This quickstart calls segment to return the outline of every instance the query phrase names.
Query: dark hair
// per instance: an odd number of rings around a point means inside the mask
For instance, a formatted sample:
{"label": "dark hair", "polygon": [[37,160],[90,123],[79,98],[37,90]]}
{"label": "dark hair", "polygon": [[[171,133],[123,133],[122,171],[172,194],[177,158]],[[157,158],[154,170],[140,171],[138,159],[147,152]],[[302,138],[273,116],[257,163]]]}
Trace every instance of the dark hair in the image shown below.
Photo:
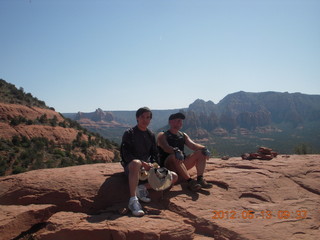
{"label": "dark hair", "polygon": [[185,119],[185,115],[183,113],[179,112],[178,113],[172,114],[170,115],[169,120],[169,121],[172,120],[176,119],[180,119],[184,120]]}
{"label": "dark hair", "polygon": [[146,112],[150,112],[151,115],[150,115],[152,119],[152,114],[151,110],[147,107],[141,107],[143,108],[139,108],[136,112],[136,118],[137,118],[142,115],[142,114]]}

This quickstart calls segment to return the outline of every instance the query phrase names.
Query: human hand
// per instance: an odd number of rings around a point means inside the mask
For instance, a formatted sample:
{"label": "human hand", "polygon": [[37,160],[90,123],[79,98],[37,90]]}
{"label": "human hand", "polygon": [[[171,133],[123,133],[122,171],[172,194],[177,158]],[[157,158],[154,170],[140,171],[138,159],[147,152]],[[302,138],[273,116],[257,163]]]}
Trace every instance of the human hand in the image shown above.
{"label": "human hand", "polygon": [[143,162],[143,167],[144,167],[146,171],[149,171],[153,166],[151,163]]}
{"label": "human hand", "polygon": [[143,181],[147,179],[148,177],[148,171],[145,171],[147,170],[143,167],[140,168],[139,176],[139,180]]}
{"label": "human hand", "polygon": [[160,168],[159,164],[157,162],[153,162],[155,163],[152,163],[152,167],[155,168]]}
{"label": "human hand", "polygon": [[202,150],[202,154],[207,157],[210,157],[211,153],[207,148],[203,148]]}
{"label": "human hand", "polygon": [[174,151],[176,159],[180,160],[180,161],[184,160],[184,155],[182,151],[177,148],[175,148]]}

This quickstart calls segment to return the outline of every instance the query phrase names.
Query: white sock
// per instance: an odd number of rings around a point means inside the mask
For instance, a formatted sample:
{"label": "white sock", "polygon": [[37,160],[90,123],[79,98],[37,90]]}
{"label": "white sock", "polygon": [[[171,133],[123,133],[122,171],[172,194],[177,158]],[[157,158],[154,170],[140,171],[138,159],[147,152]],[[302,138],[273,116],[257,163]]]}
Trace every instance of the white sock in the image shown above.
{"label": "white sock", "polygon": [[129,199],[130,202],[134,200],[138,200],[137,196],[133,196],[135,197],[130,197],[130,201]]}

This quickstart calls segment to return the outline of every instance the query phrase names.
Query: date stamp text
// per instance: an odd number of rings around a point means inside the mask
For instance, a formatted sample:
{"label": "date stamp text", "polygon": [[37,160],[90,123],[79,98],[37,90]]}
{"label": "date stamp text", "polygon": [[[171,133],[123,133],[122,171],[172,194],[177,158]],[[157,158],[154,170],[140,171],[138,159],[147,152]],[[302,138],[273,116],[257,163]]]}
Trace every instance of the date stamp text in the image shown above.
{"label": "date stamp text", "polygon": [[218,220],[219,219],[276,219],[304,219],[308,217],[308,211],[306,210],[297,210],[293,211],[285,210],[276,210],[278,211],[264,210],[257,211],[249,210],[244,210],[240,211],[232,210],[228,211],[224,210],[216,210],[212,211],[213,214],[212,219]]}

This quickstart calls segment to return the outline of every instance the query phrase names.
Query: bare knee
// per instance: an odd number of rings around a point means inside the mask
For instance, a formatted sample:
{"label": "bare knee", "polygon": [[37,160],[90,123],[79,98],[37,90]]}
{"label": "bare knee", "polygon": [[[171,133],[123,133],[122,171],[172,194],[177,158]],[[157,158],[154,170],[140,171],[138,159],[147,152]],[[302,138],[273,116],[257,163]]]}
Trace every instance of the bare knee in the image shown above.
{"label": "bare knee", "polygon": [[164,166],[169,169],[170,167],[175,166],[175,159],[176,161],[174,154],[169,155],[167,158],[166,158]]}
{"label": "bare knee", "polygon": [[206,161],[207,159],[207,158],[202,152],[202,150],[198,150],[194,152],[195,155],[197,160],[200,161]]}
{"label": "bare knee", "polygon": [[128,168],[129,166],[129,172],[136,172],[140,171],[141,165],[142,167],[142,162],[140,160],[136,159],[135,159],[130,162]]}

